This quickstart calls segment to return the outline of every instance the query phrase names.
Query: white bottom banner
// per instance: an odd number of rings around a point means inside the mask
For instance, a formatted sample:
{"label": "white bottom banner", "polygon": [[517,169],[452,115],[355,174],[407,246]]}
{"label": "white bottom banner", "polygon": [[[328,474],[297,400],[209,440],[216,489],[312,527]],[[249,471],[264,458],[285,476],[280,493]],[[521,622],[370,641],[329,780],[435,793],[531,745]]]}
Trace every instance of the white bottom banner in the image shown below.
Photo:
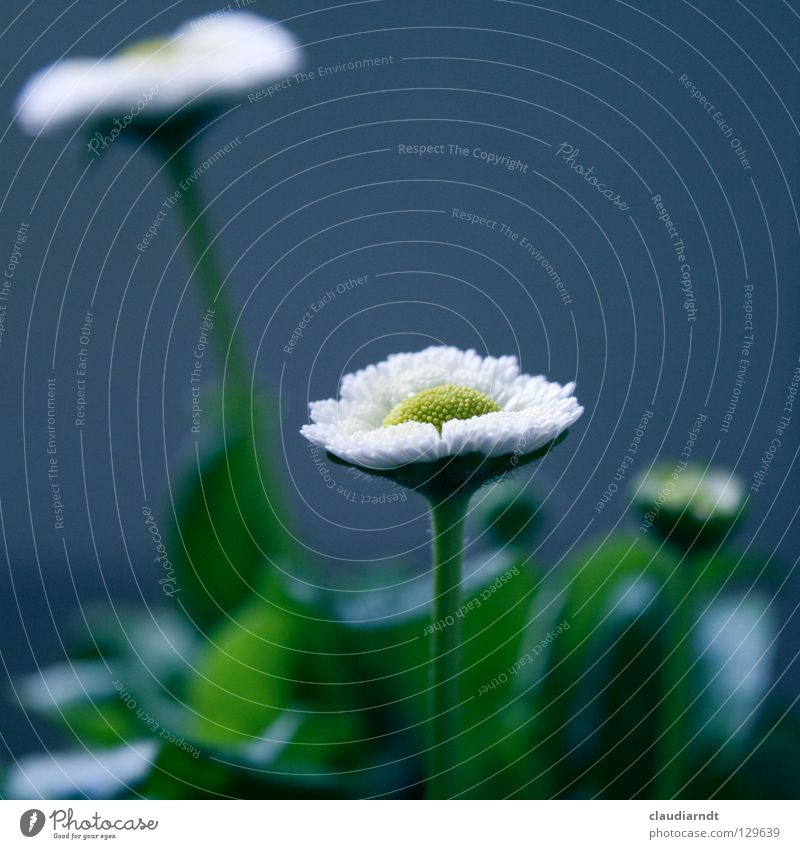
{"label": "white bottom banner", "polygon": [[407,849],[411,847],[462,849],[493,847],[606,847],[639,849],[646,846],[800,847],[800,805],[793,801],[546,801],[427,802],[379,801],[350,802],[268,801],[211,801],[0,801],[0,846],[32,846],[44,842],[97,842],[154,847],[199,846],[323,846],[327,849]]}

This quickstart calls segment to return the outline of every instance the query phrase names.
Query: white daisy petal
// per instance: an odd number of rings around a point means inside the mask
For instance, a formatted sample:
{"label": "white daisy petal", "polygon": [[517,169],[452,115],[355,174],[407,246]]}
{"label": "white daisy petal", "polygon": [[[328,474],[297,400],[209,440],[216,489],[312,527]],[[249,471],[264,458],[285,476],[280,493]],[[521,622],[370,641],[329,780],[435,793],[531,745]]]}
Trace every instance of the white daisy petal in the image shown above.
{"label": "white daisy petal", "polygon": [[25,130],[33,134],[79,125],[86,120],[100,120],[135,116],[145,111],[150,118],[162,120],[188,106],[196,106],[222,98],[240,95],[297,71],[302,61],[301,49],[293,35],[281,25],[255,14],[240,11],[190,20],[167,38],[132,45],[130,49],[103,59],[71,59],[58,62],[38,72],[25,85],[16,102],[18,119]]}
{"label": "white daisy petal", "polygon": [[[382,362],[345,376],[341,382],[340,399],[315,402],[310,405],[311,423],[300,430],[306,438],[349,463],[375,469],[389,469],[415,462],[428,462],[454,456],[476,453],[489,457],[529,454],[549,443],[575,422],[584,411],[573,394],[575,384],[560,385],[540,376],[521,375],[516,357],[481,357],[474,350],[462,351],[453,347],[430,347],[420,352],[396,354]],[[439,387],[459,387],[473,390],[485,396],[483,409],[500,408],[467,419],[455,418],[443,421],[440,432],[430,421],[410,421],[384,426],[383,421],[396,406],[420,393],[428,397]]]}

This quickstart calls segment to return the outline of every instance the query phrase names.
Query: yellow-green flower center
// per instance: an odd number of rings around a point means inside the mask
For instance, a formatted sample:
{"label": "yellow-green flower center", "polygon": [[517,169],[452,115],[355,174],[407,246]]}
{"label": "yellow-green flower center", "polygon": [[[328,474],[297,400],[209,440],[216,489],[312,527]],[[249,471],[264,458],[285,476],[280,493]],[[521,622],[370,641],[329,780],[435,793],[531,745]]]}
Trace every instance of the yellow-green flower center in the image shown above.
{"label": "yellow-green flower center", "polygon": [[166,55],[173,47],[170,39],[163,37],[156,37],[137,41],[119,50],[117,55],[122,56],[142,56],[159,54]]}
{"label": "yellow-green flower center", "polygon": [[400,402],[393,407],[383,421],[382,426],[396,425],[412,421],[433,424],[440,433],[444,422],[456,419],[463,420],[493,412],[498,412],[502,409],[488,396],[476,390],[467,387],[446,384],[422,391]]}

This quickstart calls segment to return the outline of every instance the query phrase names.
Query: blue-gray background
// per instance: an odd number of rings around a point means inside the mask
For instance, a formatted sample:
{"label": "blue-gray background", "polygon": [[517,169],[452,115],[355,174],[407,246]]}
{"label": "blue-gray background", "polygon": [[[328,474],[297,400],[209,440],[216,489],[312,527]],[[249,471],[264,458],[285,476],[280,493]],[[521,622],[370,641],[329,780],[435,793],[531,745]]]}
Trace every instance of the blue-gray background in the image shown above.
{"label": "blue-gray background", "polygon": [[[586,413],[565,444],[537,469],[533,484],[546,510],[548,533],[537,556],[551,566],[575,546],[632,523],[627,485],[654,460],[679,455],[699,414],[706,416],[692,457],[734,468],[749,488],[774,437],[798,358],[798,75],[800,11],[796,2],[501,2],[257,2],[245,8],[286,21],[306,46],[309,69],[381,57],[381,64],[320,74],[252,103],[246,97],[205,137],[200,161],[237,138],[238,143],[199,178],[223,256],[255,384],[280,396],[281,434],[273,458],[296,535],[329,566],[322,579],[337,586],[354,570],[379,572],[383,558],[401,555],[420,571],[426,567],[427,523],[420,500],[375,505],[356,503],[385,489],[335,471],[348,496],[329,488],[298,433],[309,400],[335,395],[339,376],[391,353],[437,342],[520,356],[524,370],[576,383]],[[31,72],[63,55],[99,55],[131,39],[168,32],[185,19],[214,10],[213,3],[140,0],[108,4],[5,0],[1,14],[3,56],[0,259],[5,270],[21,225],[28,226],[12,282],[0,349],[2,546],[0,550],[0,635],[6,672],[13,674],[62,658],[64,630],[94,601],[163,603],[151,546],[140,512],[145,499],[167,522],[170,485],[193,445],[188,379],[205,303],[193,298],[177,217],[170,214],[144,252],[136,248],[171,190],[152,155],[121,138],[98,160],[80,139],[61,135],[30,139],[11,120],[14,96]],[[787,668],[798,649],[796,554],[798,407],[738,533],[741,544],[769,556],[787,580],[774,604],[782,630],[777,671]],[[55,530],[47,474],[47,378],[54,374],[57,388],[56,430],[65,512],[65,530]],[[82,325],[90,307],[95,315],[88,356],[87,425],[75,428],[75,377]],[[0,729],[12,754],[41,747],[45,731],[3,708]],[[654,413],[627,479],[601,512],[596,510],[646,410]],[[696,315],[689,312],[673,245],[652,201],[659,194],[684,242]],[[283,348],[310,305],[343,280],[367,274],[367,280],[316,312],[290,355]],[[626,211],[609,202],[557,155],[564,143],[630,206]],[[753,345],[744,380],[737,385],[747,285],[752,285]],[[399,144],[468,147],[470,155],[402,155]],[[455,208],[507,224],[520,239],[454,218]],[[520,246],[525,236],[564,282],[567,304],[540,261]],[[471,154],[477,149],[521,160],[516,171],[491,165]],[[798,672],[790,667],[780,686],[797,691]],[[710,113],[684,84],[688,80],[714,105]],[[737,400],[729,430],[721,428],[734,392]],[[207,372],[202,385],[209,399],[218,373]]]}

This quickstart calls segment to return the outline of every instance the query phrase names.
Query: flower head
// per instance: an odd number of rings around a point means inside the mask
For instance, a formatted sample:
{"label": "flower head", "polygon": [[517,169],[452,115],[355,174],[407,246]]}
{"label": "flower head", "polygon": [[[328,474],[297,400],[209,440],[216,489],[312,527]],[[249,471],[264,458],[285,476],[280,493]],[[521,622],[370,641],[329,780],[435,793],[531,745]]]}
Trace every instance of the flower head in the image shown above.
{"label": "flower head", "polygon": [[449,463],[467,458],[474,473],[475,461],[486,466],[485,480],[534,456],[566,431],[584,412],[573,394],[574,385],[549,382],[542,376],[521,375],[516,356],[482,357],[472,350],[462,351],[453,347],[430,347],[420,352],[397,354],[342,379],[340,397],[310,404],[311,423],[301,429],[304,436],[343,462],[378,472],[421,464]]}
{"label": "flower head", "polygon": [[745,500],[745,488],[740,479],[731,472],[719,467],[706,468],[697,462],[684,467],[659,463],[638,480],[634,503],[648,527],[652,524],[661,535],[682,545],[709,544],[720,540],[732,527],[742,512]]}
{"label": "flower head", "polygon": [[301,62],[301,51],[293,35],[280,24],[248,12],[231,12],[214,17],[210,16],[189,21],[168,37],[140,41],[106,58],[63,60],[41,70],[27,82],[15,104],[23,129],[33,134],[80,125],[85,121],[98,122],[145,114],[150,121],[162,121],[186,109],[193,109],[236,96],[296,71]]}

